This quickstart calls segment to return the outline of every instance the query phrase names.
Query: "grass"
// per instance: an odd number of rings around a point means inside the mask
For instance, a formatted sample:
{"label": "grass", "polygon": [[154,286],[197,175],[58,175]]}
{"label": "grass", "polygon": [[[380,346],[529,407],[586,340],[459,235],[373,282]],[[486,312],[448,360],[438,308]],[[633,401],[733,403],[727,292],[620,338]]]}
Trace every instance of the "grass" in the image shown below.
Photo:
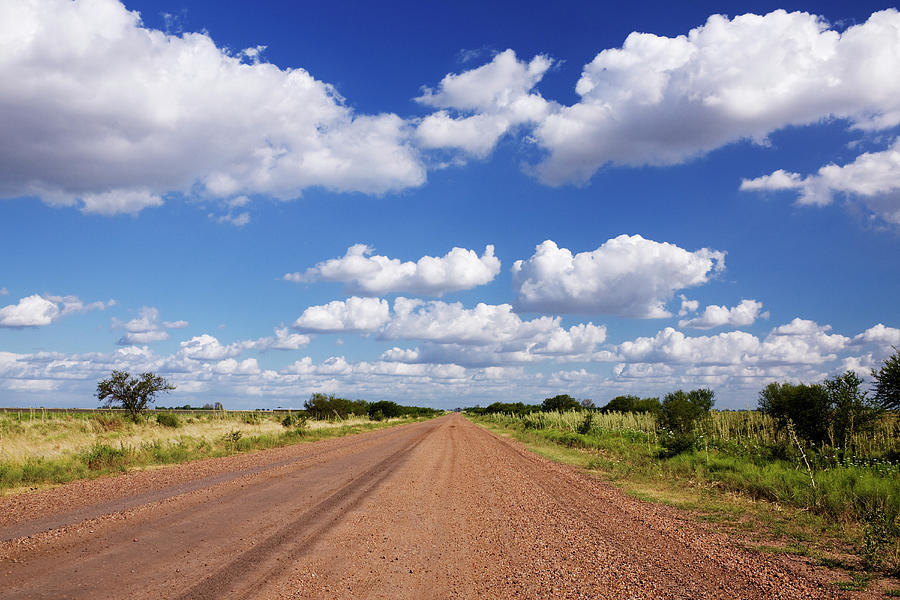
{"label": "grass", "polygon": [[[828,449],[805,449],[812,462],[810,472],[781,437],[768,417],[752,411],[736,413],[715,412],[697,428],[698,442],[692,450],[664,459],[654,417],[646,414],[593,413],[586,428],[584,413],[574,411],[566,413],[534,413],[520,416],[499,414],[468,417],[500,433],[516,438],[544,457],[593,470],[635,497],[693,511],[698,520],[712,522],[745,538],[748,545],[759,551],[798,554],[819,562],[832,560],[862,572],[898,573],[900,566],[900,465],[895,458],[900,438],[896,415],[888,415],[868,438],[857,434],[852,451],[828,455]],[[865,578],[855,578],[851,585],[860,586]]]}
{"label": "grass", "polygon": [[299,420],[285,428],[283,414],[212,411],[185,416],[168,413],[155,413],[136,423],[111,412],[75,413],[40,413],[24,411],[0,413],[0,493],[10,493],[18,490],[121,472],[136,468],[176,463],[341,436],[415,421],[409,418],[375,422],[364,418],[324,421]]}

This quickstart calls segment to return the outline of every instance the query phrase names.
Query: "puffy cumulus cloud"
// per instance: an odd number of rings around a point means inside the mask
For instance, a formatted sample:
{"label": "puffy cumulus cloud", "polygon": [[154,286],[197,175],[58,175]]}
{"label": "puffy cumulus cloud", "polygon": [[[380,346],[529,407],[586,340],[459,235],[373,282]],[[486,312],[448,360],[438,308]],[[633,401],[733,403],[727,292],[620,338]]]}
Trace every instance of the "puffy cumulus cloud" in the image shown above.
{"label": "puffy cumulus cloud", "polygon": [[480,157],[486,156],[494,147],[501,136],[517,125],[541,122],[551,111],[554,105],[532,90],[554,62],[546,56],[537,56],[528,62],[518,60],[513,50],[509,49],[495,55],[489,63],[459,74],[449,74],[442,79],[437,90],[425,89],[425,93],[415,100],[424,105],[442,109],[422,119],[416,130],[417,143],[423,148],[456,148]]}
{"label": "puffy cumulus cloud", "polygon": [[801,205],[826,205],[831,203],[835,194],[840,193],[861,201],[875,214],[887,222],[900,225],[900,138],[896,138],[888,150],[861,154],[851,163],[844,165],[829,164],[820,168],[816,174],[804,177],[799,174],[785,171],[781,169],[754,179],[743,179],[740,189],[744,191],[768,191],[791,190],[798,194],[797,203]]}
{"label": "puffy cumulus cloud", "polygon": [[237,343],[226,345],[221,344],[217,338],[208,334],[203,334],[199,336],[195,336],[188,340],[180,342],[180,352],[183,357],[193,360],[200,361],[220,361],[227,358],[235,357],[245,350],[247,346],[243,343]]}
{"label": "puffy cumulus cloud", "polygon": [[791,323],[777,327],[763,340],[754,362],[761,364],[820,364],[837,358],[837,352],[842,350],[850,343],[850,338],[837,334],[829,334],[831,325],[820,325],[812,321],[796,318]]}
{"label": "puffy cumulus cloud", "polygon": [[125,329],[125,334],[118,340],[117,345],[132,345],[147,344],[166,340],[170,337],[167,329],[180,329],[188,326],[188,322],[183,320],[171,322],[159,320],[159,310],[153,307],[142,307],[139,312],[139,316],[127,322],[123,322],[114,318],[112,322],[112,329]]}
{"label": "puffy cumulus cloud", "polygon": [[900,329],[885,326],[881,322],[861,333],[854,337],[854,342],[861,343],[872,343],[884,346],[896,346],[900,345]]}
{"label": "puffy cumulus cloud", "polygon": [[34,294],[20,299],[18,303],[0,308],[0,327],[20,328],[46,326],[63,316],[96,310],[103,310],[116,303],[112,300],[105,303],[100,301],[89,303],[84,303],[75,296],[59,296]]}
{"label": "puffy cumulus cloud", "polygon": [[513,312],[513,308],[510,304],[492,305],[480,303],[471,309],[465,309],[461,302],[449,303],[437,301],[427,303],[400,297],[394,301],[394,315],[379,334],[386,339],[410,339],[449,343],[483,345],[497,342],[506,343],[532,339],[540,335],[547,335],[559,329],[559,318],[541,317],[526,322]]}
{"label": "puffy cumulus cloud", "polygon": [[284,326],[279,326],[274,329],[275,335],[261,338],[249,344],[249,346],[260,350],[276,349],[274,350],[297,350],[302,346],[309,344],[311,340],[309,336],[290,332],[288,328]]}
{"label": "puffy cumulus cloud", "polygon": [[576,86],[581,101],[551,113],[536,128],[534,138],[550,155],[536,167],[539,178],[546,183],[585,182],[604,164],[651,165],[676,164],[744,138],[763,143],[770,133],[787,126],[809,124],[832,118],[846,119],[855,127],[868,130],[888,129],[900,123],[900,79],[893,75],[900,70],[900,15],[895,9],[873,13],[865,23],[836,32],[821,18],[808,13],[777,10],[766,15],[745,14],[731,19],[713,14],[705,24],[675,38],[632,32],[620,48],[605,49],[586,65]]}
{"label": "puffy cumulus cloud", "polygon": [[375,298],[363,298],[354,296],[345,300],[328,302],[328,304],[308,307],[294,323],[293,327],[303,332],[314,333],[355,332],[372,332],[384,325],[390,318],[390,307],[386,300]]}
{"label": "puffy cumulus cloud", "polygon": [[[498,362],[532,362],[540,355],[567,356],[588,354],[606,339],[606,328],[592,323],[574,325],[566,330],[561,326],[559,317],[541,317],[526,321],[520,318],[509,304],[491,305],[480,303],[468,310],[460,303],[448,303],[437,301],[425,303],[400,297],[394,302],[394,316],[379,333],[379,338],[395,340],[399,339],[423,341],[432,344],[428,351],[432,357],[447,355],[467,364],[490,361],[490,355]],[[404,355],[402,351],[387,351],[392,360],[421,360],[412,353]],[[459,362],[443,359],[439,362]],[[434,362],[432,358],[424,362]]]}
{"label": "puffy cumulus cloud", "polygon": [[678,312],[678,316],[681,317],[697,311],[699,307],[699,301],[695,300],[690,300],[683,294],[680,295],[681,303],[680,308]]}
{"label": "puffy cumulus cloud", "polygon": [[594,314],[610,314],[642,318],[657,318],[671,316],[664,306],[677,290],[706,283],[710,276],[723,270],[725,253],[705,248],[691,252],[674,245],[645,239],[639,235],[621,235],[604,243],[594,251],[575,254],[550,240],[538,245],[530,259],[516,261],[512,268],[512,281],[517,294],[517,306],[523,310],[543,312]]}
{"label": "puffy cumulus cloud", "polygon": [[59,317],[61,311],[57,304],[36,294],[20,299],[16,305],[10,305],[0,308],[0,327],[27,327],[46,326]]}
{"label": "puffy cumulus cloud", "polygon": [[254,375],[260,373],[260,369],[256,358],[250,358],[240,361],[233,358],[227,358],[215,364],[213,371],[218,374],[229,375]]}
{"label": "puffy cumulus cloud", "polygon": [[829,334],[831,326],[818,324],[812,321],[796,318],[790,323],[775,328],[762,340],[747,332],[735,331],[709,336],[690,337],[670,327],[661,330],[653,337],[642,337],[617,345],[618,356],[626,363],[655,363],[703,365],[818,365],[837,358],[837,352],[843,350],[850,343],[850,338],[837,334]]}
{"label": "puffy cumulus cloud", "polygon": [[[701,314],[693,318],[679,321],[678,326],[682,328],[707,329],[724,326],[735,327],[741,327],[751,325],[759,318],[768,319],[769,312],[761,312],[763,303],[753,300],[744,299],[736,306],[731,308],[717,305],[708,305]],[[685,303],[683,300],[682,305],[682,311]]]}
{"label": "puffy cumulus cloud", "polygon": [[[198,193],[225,199],[247,193],[262,193],[291,199],[310,186],[378,194],[423,184],[426,173],[411,143],[412,128],[396,114],[356,115],[331,85],[316,79],[302,68],[282,69],[259,60],[259,51],[234,53],[218,47],[205,32],[174,35],[143,27],[139,15],[116,1],[25,0],[0,4],[0,100],[5,144],[0,150],[0,197],[36,196],[53,205],[80,205],[83,211],[101,214],[133,213],[162,203],[166,192]],[[238,215],[231,220],[235,225],[245,218]]]}
{"label": "puffy cumulus cloud", "polygon": [[640,337],[632,341],[626,341],[618,345],[618,353],[625,362],[632,363],[716,364],[737,364],[746,361],[750,355],[759,348],[760,340],[747,332],[730,332],[709,336],[690,337],[668,326],[653,337]]}
{"label": "puffy cumulus cloud", "polygon": [[491,282],[500,271],[500,261],[494,255],[494,245],[487,245],[481,257],[475,251],[455,247],[442,257],[424,256],[416,262],[405,262],[379,255],[373,255],[374,249],[364,244],[357,244],[349,247],[344,257],[321,262],[303,272],[285,274],[284,279],[297,282],[308,281],[335,281],[347,283],[347,293],[374,295],[396,292],[403,292],[434,296],[440,296],[449,292],[468,289]]}

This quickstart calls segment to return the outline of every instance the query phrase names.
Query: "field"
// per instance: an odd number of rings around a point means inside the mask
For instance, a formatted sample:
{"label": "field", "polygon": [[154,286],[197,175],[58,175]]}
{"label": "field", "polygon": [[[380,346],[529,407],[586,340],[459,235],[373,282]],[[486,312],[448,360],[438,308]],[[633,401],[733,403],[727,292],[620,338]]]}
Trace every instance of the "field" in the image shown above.
{"label": "field", "polygon": [[[814,555],[846,550],[840,540],[848,540],[856,557],[845,563],[856,570],[896,573],[900,567],[900,455],[900,426],[896,413],[887,413],[872,431],[854,436],[847,448],[806,448],[784,431],[779,431],[771,419],[757,411],[713,412],[695,427],[697,442],[691,450],[667,456],[661,443],[666,433],[658,430],[655,417],[647,413],[537,412],[521,415],[497,413],[471,417],[478,422],[530,444],[533,448],[553,458],[575,463],[601,474],[637,495],[694,506],[705,505],[719,515],[705,515],[710,519],[747,523],[746,500],[757,505],[759,515],[771,508],[793,516],[774,524],[777,534],[787,533],[787,549]],[[816,545],[816,537],[830,537],[833,544]]]}
{"label": "field", "polygon": [[181,462],[350,434],[416,420],[410,418],[373,421],[363,417],[352,416],[344,419],[309,420],[295,412],[215,411],[151,411],[136,423],[117,411],[52,411],[37,409],[0,411],[0,493],[20,488],[60,483],[143,467]]}

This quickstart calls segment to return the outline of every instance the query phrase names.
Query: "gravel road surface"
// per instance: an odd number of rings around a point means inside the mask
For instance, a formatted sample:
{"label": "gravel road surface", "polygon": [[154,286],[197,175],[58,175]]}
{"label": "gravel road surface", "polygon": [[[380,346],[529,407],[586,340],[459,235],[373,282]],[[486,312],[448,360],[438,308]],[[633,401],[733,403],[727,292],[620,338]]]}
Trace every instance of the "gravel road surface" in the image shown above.
{"label": "gravel road surface", "polygon": [[761,599],[838,598],[840,594],[818,582],[814,572],[803,564],[741,551],[725,536],[684,519],[675,509],[633,500],[612,487],[571,468],[546,461],[454,414],[430,421],[314,443],[70,484],[49,490],[0,498],[0,598],[169,598],[174,599],[253,598],[356,598],[360,599],[529,598],[671,599],[724,598]]}

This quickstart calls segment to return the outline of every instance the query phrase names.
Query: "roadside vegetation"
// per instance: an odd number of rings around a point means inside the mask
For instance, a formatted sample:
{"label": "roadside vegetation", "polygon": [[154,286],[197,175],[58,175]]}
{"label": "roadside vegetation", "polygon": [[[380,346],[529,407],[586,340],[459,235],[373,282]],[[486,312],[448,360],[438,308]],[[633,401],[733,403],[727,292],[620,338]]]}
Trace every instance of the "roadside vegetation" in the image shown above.
{"label": "roadside vegetation", "polygon": [[[0,412],[0,493],[116,473],[138,468],[183,462],[352,434],[433,417],[443,412],[427,408],[402,406],[395,403],[353,401],[314,393],[303,410],[253,411],[230,411],[210,409],[168,409],[139,411],[102,409],[94,411],[49,411],[38,409],[25,409]],[[357,408],[356,412],[341,410],[349,404]]]}
{"label": "roadside vegetation", "polygon": [[[848,372],[815,385],[772,383],[760,391],[757,411],[713,411],[714,393],[710,390],[675,391],[660,399],[621,395],[600,408],[564,395],[546,399],[542,405],[507,404],[465,409],[472,420],[521,440],[540,453],[593,470],[638,496],[706,508],[708,520],[730,521],[741,529],[754,519],[770,526],[766,532],[788,535],[786,543],[758,548],[807,554],[831,566],[842,566],[854,571],[900,575],[900,420],[895,397],[871,396],[856,373]],[[884,368],[874,372],[876,382],[888,380]],[[899,365],[897,352],[884,366]],[[854,586],[867,578],[857,574]]]}

